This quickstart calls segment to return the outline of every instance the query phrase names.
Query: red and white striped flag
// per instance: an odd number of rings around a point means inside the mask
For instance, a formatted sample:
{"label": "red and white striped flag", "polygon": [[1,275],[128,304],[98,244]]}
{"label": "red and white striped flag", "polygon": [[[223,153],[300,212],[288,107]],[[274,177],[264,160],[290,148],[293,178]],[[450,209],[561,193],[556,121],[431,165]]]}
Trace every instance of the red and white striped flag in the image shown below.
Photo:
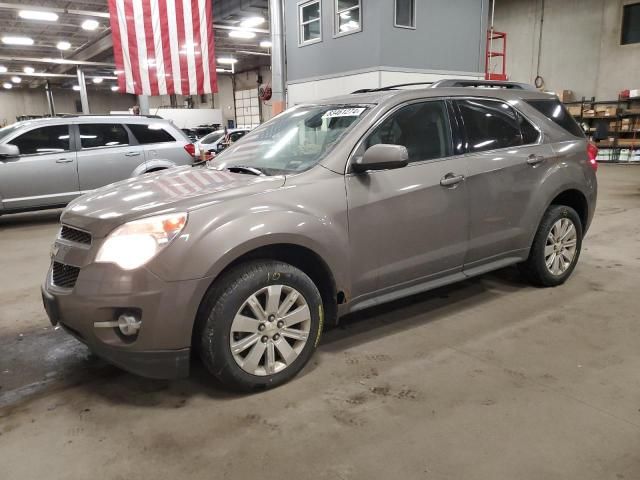
{"label": "red and white striped flag", "polygon": [[117,70],[119,91],[140,95],[154,95],[176,94],[189,95],[218,92],[214,46],[212,0],[109,0],[109,5],[115,62]]}

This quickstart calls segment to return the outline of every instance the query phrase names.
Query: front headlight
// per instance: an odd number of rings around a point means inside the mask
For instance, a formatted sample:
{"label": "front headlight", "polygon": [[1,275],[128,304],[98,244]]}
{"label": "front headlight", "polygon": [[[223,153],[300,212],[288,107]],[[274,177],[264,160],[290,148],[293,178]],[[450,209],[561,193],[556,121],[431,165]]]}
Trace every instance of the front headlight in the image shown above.
{"label": "front headlight", "polygon": [[139,268],[150,260],[173,240],[182,230],[187,222],[188,213],[175,213],[171,214],[156,216],[130,222],[123,225],[112,232],[100,249],[96,258],[97,263],[114,263],[123,269],[128,270]]}

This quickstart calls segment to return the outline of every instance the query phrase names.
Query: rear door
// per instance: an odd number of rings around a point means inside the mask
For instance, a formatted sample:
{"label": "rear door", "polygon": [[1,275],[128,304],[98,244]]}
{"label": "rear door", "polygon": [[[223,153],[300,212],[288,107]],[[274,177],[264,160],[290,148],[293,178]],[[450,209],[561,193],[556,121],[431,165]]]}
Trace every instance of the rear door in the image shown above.
{"label": "rear door", "polygon": [[72,147],[69,125],[51,125],[34,128],[6,140],[6,143],[16,145],[20,150],[20,156],[12,158],[0,158],[0,195],[4,209],[9,210],[33,208],[66,204],[79,194],[76,154]]}
{"label": "rear door", "polygon": [[184,165],[192,162],[192,158],[187,152],[184,147],[188,142],[186,138],[181,136],[177,138],[160,122],[156,123],[144,124],[126,124],[139,144],[143,146],[145,159],[150,169],[153,169],[153,163],[157,160],[167,160],[177,165]]}
{"label": "rear door", "polygon": [[80,186],[82,190],[86,191],[95,189],[111,183],[131,177],[139,166],[144,164],[144,154],[142,146],[133,144],[127,131],[122,124],[114,122],[97,122],[95,123],[79,123],[74,126],[77,128],[79,141],[78,162],[78,167]]}
{"label": "rear door", "polygon": [[469,246],[465,261],[465,269],[472,273],[474,268],[481,268],[484,263],[491,263],[504,259],[507,263],[527,249],[531,230],[531,207],[535,204],[536,186],[540,184],[554,155],[551,146],[543,143],[542,133],[528,120],[507,103],[500,100],[468,98],[455,100],[466,135],[467,167],[468,174],[467,183],[470,205],[470,235]]}

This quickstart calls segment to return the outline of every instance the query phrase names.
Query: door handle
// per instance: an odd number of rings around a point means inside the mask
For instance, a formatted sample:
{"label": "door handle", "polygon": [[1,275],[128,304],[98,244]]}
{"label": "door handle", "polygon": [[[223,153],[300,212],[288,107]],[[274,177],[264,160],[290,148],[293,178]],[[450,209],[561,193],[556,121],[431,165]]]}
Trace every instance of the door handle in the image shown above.
{"label": "door handle", "polygon": [[528,157],[527,162],[530,165],[534,166],[539,164],[545,161],[546,160],[545,156],[532,154]]}
{"label": "door handle", "polygon": [[56,163],[61,164],[65,163],[69,163],[73,162],[73,159],[67,158],[61,158],[56,160]]}
{"label": "door handle", "polygon": [[136,156],[140,156],[141,154],[141,152],[129,152],[125,153],[125,156],[130,157]]}
{"label": "door handle", "polygon": [[465,176],[463,175],[456,175],[452,173],[449,173],[443,177],[440,181],[440,185],[446,187],[451,187],[456,185],[465,180]]}

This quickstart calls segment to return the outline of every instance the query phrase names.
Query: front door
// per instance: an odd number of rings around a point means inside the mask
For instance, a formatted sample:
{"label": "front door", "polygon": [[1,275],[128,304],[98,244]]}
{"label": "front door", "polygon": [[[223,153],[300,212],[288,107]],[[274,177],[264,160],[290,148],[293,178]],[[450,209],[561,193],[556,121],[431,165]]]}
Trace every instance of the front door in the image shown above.
{"label": "front door", "polygon": [[13,138],[7,139],[6,143],[16,145],[20,151],[20,156],[12,158],[0,158],[0,193],[3,209],[8,211],[62,205],[66,204],[79,194],[76,154],[71,147],[69,125],[52,125],[32,129]]}
{"label": "front door", "polygon": [[466,175],[466,160],[460,156],[454,156],[451,129],[445,101],[436,100],[417,102],[404,106],[387,116],[365,139],[356,152],[356,157],[377,143],[404,145],[409,152],[410,164],[402,169],[377,171],[360,174],[347,174],[346,178],[353,277],[353,298],[376,292],[376,296],[404,288],[410,288],[440,277],[461,272],[467,245],[468,227],[467,190],[464,179]]}
{"label": "front door", "polygon": [[143,147],[139,145],[131,145],[129,134],[122,124],[116,123],[81,123],[77,125],[79,134],[80,146],[78,153],[78,167],[80,186],[82,190],[87,191],[101,187],[111,183],[129,178],[140,165],[144,166],[145,162]]}

